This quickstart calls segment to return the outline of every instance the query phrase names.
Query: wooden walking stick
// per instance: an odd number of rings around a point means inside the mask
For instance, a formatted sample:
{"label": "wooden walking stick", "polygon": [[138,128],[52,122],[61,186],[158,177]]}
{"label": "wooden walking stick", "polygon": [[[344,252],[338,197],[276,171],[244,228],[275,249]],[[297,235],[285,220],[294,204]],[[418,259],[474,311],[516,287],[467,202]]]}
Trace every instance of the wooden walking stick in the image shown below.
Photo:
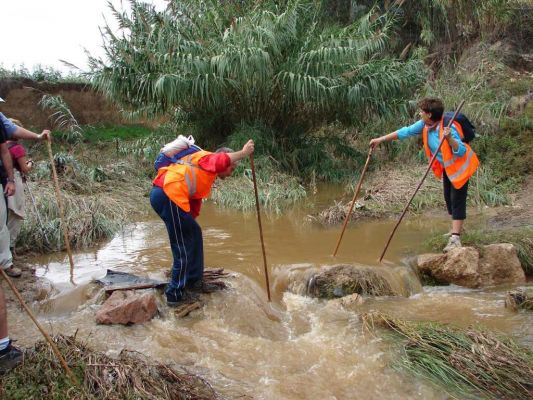
{"label": "wooden walking stick", "polygon": [[259,200],[257,184],[255,170],[253,152],[250,156],[250,161],[253,180],[254,189],[256,204],[257,215],[262,251],[266,283],[267,292],[268,298],[268,302],[271,302],[271,298],[269,282],[269,277],[268,272],[266,255],[263,236],[262,225],[261,221]]}
{"label": "wooden walking stick", "polygon": [[64,239],[68,255],[70,266],[70,282],[75,285],[74,278],[74,265],[73,258],[70,246],[68,229],[64,215],[64,213],[59,184],[58,178],[55,166],[51,144],[51,139],[48,135],[47,145],[53,176],[57,201],[60,215],[60,219],[62,227]]}
{"label": "wooden walking stick", "polygon": [[[383,250],[379,259],[379,262],[381,262],[396,231],[408,209],[411,203],[418,191],[422,185],[430,170],[445,139],[444,135],[440,141],[436,151],[435,152],[430,161],[427,169],[425,173],[417,187],[406,205],[398,221],[394,227]],[[447,127],[450,128],[458,113],[462,107],[465,101],[463,99],[455,111]]]}
{"label": "wooden walking stick", "polygon": [[351,204],[350,208],[345,218],[341,233],[334,251],[333,256],[335,257],[339,248],[344,233],[348,222],[351,216],[351,214],[361,187],[363,180],[365,174],[372,154],[374,147],[370,147],[367,158],[356,188]]}
{"label": "wooden walking stick", "polygon": [[11,280],[3,269],[0,269],[1,274],[6,281],[21,304],[31,319],[35,324],[39,330],[51,347],[55,355],[58,359],[62,367],[66,374],[74,385],[79,386],[79,384],[76,378],[68,366],[64,358],[61,354],[57,346],[37,320],[30,309],[25,303],[20,294]]}

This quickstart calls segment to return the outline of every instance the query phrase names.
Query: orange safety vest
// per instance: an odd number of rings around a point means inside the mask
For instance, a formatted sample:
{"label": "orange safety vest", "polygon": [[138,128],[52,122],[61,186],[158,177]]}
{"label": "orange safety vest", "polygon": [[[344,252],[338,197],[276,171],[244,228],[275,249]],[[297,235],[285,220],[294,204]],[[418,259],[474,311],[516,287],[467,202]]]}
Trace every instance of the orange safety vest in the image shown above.
{"label": "orange safety vest", "polygon": [[[472,149],[467,143],[463,143],[466,148],[466,152],[462,157],[458,157],[453,154],[451,147],[445,139],[440,149],[444,165],[442,165],[436,158],[432,166],[433,172],[438,179],[442,179],[443,168],[455,189],[459,189],[464,185],[477,169],[479,165],[478,157]],[[428,143],[428,128],[424,126],[422,134],[425,153],[430,161],[432,156]],[[462,139],[464,136],[461,125],[455,121],[453,124]],[[444,132],[443,120],[441,120],[439,128],[439,140],[442,140]]]}
{"label": "orange safety vest", "polygon": [[163,183],[163,190],[168,197],[182,209],[187,212],[190,212],[190,208],[189,199],[202,199],[208,197],[212,186],[217,176],[216,173],[203,170],[199,165],[200,158],[213,153],[202,150],[181,158],[177,162],[165,167],[159,169],[154,182],[164,173],[166,173]]}

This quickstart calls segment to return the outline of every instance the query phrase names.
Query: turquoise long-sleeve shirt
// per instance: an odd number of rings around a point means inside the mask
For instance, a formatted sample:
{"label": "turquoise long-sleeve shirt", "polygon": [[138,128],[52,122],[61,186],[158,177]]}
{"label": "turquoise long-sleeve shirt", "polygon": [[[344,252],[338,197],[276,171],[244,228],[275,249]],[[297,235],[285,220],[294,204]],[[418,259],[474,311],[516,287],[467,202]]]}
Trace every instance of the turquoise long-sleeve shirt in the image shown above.
{"label": "turquoise long-sleeve shirt", "polygon": [[[425,124],[422,119],[409,126],[403,127],[396,131],[399,140],[403,140],[412,136],[421,135]],[[433,155],[437,149],[440,142],[439,133],[440,123],[436,127],[428,129],[428,145]],[[451,131],[451,135],[459,145],[457,151],[452,150],[453,155],[457,157],[462,157],[466,152],[466,147],[462,141],[459,134],[452,124]],[[445,164],[443,162],[441,151],[439,151],[436,158],[441,164]]]}

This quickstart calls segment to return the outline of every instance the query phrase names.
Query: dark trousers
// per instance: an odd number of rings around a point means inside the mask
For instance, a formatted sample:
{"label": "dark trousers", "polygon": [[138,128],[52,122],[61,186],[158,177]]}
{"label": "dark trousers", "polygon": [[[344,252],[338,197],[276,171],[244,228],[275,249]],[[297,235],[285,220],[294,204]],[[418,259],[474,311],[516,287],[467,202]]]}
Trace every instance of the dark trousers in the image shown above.
{"label": "dark trousers", "polygon": [[162,189],[154,186],[151,191],[150,196],[150,201],[153,208],[165,223],[173,256],[173,260],[171,280],[166,289],[167,300],[172,301],[177,301],[181,299],[185,286],[190,286],[203,277],[204,262],[203,257],[203,242],[201,229],[190,213],[184,211],[169,199]]}
{"label": "dark trousers", "polygon": [[468,181],[459,189],[454,188],[451,182],[447,176],[445,171],[443,171],[443,181],[444,197],[446,204],[448,212],[452,217],[453,220],[462,220],[466,219],[466,206],[468,187]]}

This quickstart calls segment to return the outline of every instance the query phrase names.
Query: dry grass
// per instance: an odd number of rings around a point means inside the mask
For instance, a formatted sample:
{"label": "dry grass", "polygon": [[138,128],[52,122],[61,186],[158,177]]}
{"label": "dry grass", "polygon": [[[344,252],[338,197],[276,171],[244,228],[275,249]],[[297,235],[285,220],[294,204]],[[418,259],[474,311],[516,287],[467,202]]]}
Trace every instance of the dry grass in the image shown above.
{"label": "dry grass", "polygon": [[92,350],[74,337],[58,335],[53,338],[81,385],[80,388],[71,384],[46,342],[38,342],[33,349],[26,350],[24,363],[2,377],[0,384],[0,398],[5,399],[62,399],[75,400],[104,399],[108,400],[131,399],[188,399],[211,400],[220,398],[211,386],[202,378],[184,371],[178,371],[173,367],[152,361],[137,352],[122,351],[117,360]]}
{"label": "dry grass", "polygon": [[[354,221],[362,218],[379,218],[391,213],[396,213],[401,211],[410,198],[414,190],[425,172],[426,166],[417,164],[407,167],[397,168],[392,165],[388,168],[375,171],[369,175],[368,180],[364,183],[353,210],[350,220]],[[429,174],[422,187],[415,197],[410,207],[410,212],[418,212],[426,208],[440,207],[443,203],[441,183]],[[343,222],[349,210],[355,184],[348,188],[350,199],[343,201],[335,201],[334,205],[320,212],[314,219],[324,225],[335,225]]]}
{"label": "dry grass", "polygon": [[518,399],[533,399],[533,352],[529,349],[518,346],[512,340],[499,337],[491,333],[472,328],[462,329],[431,322],[411,322],[391,317],[378,311],[362,315],[366,328],[384,328],[393,332],[391,339],[402,343],[402,356],[396,367],[427,379],[440,386],[453,397],[476,399],[480,398],[513,400]]}

